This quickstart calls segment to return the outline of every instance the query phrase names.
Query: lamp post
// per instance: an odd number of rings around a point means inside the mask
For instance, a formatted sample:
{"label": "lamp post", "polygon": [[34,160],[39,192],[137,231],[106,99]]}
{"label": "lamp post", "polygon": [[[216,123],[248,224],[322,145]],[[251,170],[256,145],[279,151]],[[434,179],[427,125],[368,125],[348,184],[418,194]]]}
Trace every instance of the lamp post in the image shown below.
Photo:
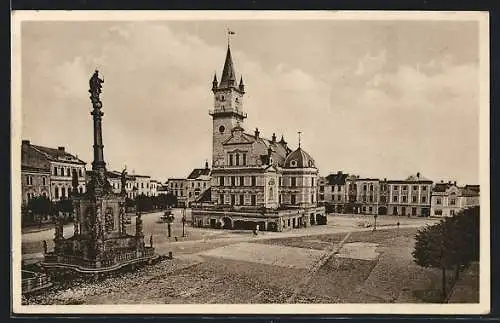
{"label": "lamp post", "polygon": [[374,217],[374,226],[373,231],[377,230],[376,229],[377,214],[375,214]]}
{"label": "lamp post", "polygon": [[185,237],[185,231],[186,215],[186,206],[184,206],[182,213],[182,237]]}

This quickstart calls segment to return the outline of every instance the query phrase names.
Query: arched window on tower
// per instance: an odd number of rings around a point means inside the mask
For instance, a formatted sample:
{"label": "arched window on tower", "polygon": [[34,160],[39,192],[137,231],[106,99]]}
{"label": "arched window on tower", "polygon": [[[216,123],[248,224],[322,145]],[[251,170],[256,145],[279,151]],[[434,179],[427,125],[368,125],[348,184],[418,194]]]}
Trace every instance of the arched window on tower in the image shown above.
{"label": "arched window on tower", "polygon": [[239,155],[237,152],[236,157],[236,164],[238,167],[239,163]]}

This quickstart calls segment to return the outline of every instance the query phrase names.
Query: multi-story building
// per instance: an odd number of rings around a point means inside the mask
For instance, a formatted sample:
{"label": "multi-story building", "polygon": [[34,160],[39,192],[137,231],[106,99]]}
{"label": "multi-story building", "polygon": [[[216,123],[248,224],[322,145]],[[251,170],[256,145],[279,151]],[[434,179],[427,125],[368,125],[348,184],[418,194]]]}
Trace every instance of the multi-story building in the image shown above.
{"label": "multi-story building", "polygon": [[446,183],[443,182],[435,184],[432,192],[431,203],[431,216],[436,217],[449,217],[453,216],[463,209],[466,208],[479,205],[479,198],[478,187],[473,187],[478,189],[476,190],[470,189],[470,186],[458,187],[455,182],[450,181]]}
{"label": "multi-story building", "polygon": [[243,102],[245,91],[242,76],[237,84],[229,45],[220,83],[215,74],[212,84],[212,91],[214,95],[214,107],[209,113],[213,120],[212,145],[212,180],[210,201],[213,205],[192,209],[193,225],[229,228],[247,228],[276,231],[313,224],[321,224],[326,223],[325,208],[317,206],[318,170],[312,157],[299,146],[296,150],[289,149],[283,137],[278,141],[274,133],[271,139],[263,138],[257,128],[253,134],[245,132],[244,123],[247,115],[244,111]]}
{"label": "multi-story building", "polygon": [[421,176],[418,172],[417,174],[409,177],[405,180],[391,180],[387,181],[388,189],[388,214],[393,215],[410,216],[430,216],[430,211],[431,201],[432,181]]}
{"label": "multi-story building", "polygon": [[23,140],[22,143],[21,163],[22,189],[23,194],[22,199],[25,204],[29,198],[41,195],[45,195],[55,202],[63,198],[67,198],[71,195],[73,172],[76,172],[78,179],[78,190],[82,193],[86,191],[85,168],[86,163],[75,156],[65,151],[65,147],[59,147],[56,149],[31,144],[29,140]]}
{"label": "multi-story building", "polygon": [[358,199],[358,190],[357,179],[360,177],[357,175],[350,175],[346,177],[345,191],[346,195],[344,207],[344,213],[350,213],[357,214],[361,212],[361,203]]}
{"label": "multi-story building", "polygon": [[361,214],[378,214],[379,198],[379,194],[380,188],[379,179],[365,178],[356,178],[357,190],[357,196],[356,200],[361,204],[360,211]]}
{"label": "multi-story building", "polygon": [[184,178],[169,178],[167,182],[167,187],[168,185],[169,190],[177,199],[177,205],[180,206],[187,206],[187,190],[186,179]]}
{"label": "multi-story building", "polygon": [[335,174],[331,174],[325,177],[321,177],[319,180],[319,195],[318,202],[324,202],[327,210],[330,212],[339,213],[343,213],[345,206],[347,198],[346,181],[349,175],[342,172],[343,171],[339,171]]}
{"label": "multi-story building", "polygon": [[186,192],[186,198],[187,198],[186,202],[187,206],[190,206],[192,202],[193,202],[205,191],[211,187],[211,170],[208,165],[208,162],[205,162],[205,168],[195,168],[188,176],[185,182]]}
{"label": "multi-story building", "polygon": [[149,184],[149,195],[152,196],[158,196],[158,188],[161,187],[161,183],[159,181],[152,179]]}

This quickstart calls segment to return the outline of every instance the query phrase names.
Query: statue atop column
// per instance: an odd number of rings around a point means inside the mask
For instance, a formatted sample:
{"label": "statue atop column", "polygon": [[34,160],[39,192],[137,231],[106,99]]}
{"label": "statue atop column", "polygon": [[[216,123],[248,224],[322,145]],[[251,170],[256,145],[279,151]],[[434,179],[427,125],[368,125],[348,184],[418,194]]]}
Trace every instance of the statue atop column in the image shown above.
{"label": "statue atop column", "polygon": [[121,194],[125,194],[126,192],[126,177],[127,173],[126,171],[126,167],[122,170],[121,175]]}
{"label": "statue atop column", "polygon": [[104,83],[104,79],[99,78],[98,72],[99,74],[98,70],[95,70],[94,74],[92,76],[89,81],[89,87],[90,87],[89,91],[91,94],[91,98],[93,103],[101,102],[100,101],[100,95],[102,91],[102,83]]}

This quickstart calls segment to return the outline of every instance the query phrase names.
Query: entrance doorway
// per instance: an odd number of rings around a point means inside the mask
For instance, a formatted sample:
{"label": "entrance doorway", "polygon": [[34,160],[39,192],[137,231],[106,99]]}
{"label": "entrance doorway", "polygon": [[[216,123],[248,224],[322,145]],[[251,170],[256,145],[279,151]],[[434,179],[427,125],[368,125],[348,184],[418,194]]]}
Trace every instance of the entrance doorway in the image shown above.
{"label": "entrance doorway", "polygon": [[223,229],[233,229],[233,222],[231,218],[227,217],[223,217],[222,219],[223,225]]}
{"label": "entrance doorway", "polygon": [[381,215],[386,215],[387,213],[387,207],[383,206],[380,206],[378,209],[378,214]]}

